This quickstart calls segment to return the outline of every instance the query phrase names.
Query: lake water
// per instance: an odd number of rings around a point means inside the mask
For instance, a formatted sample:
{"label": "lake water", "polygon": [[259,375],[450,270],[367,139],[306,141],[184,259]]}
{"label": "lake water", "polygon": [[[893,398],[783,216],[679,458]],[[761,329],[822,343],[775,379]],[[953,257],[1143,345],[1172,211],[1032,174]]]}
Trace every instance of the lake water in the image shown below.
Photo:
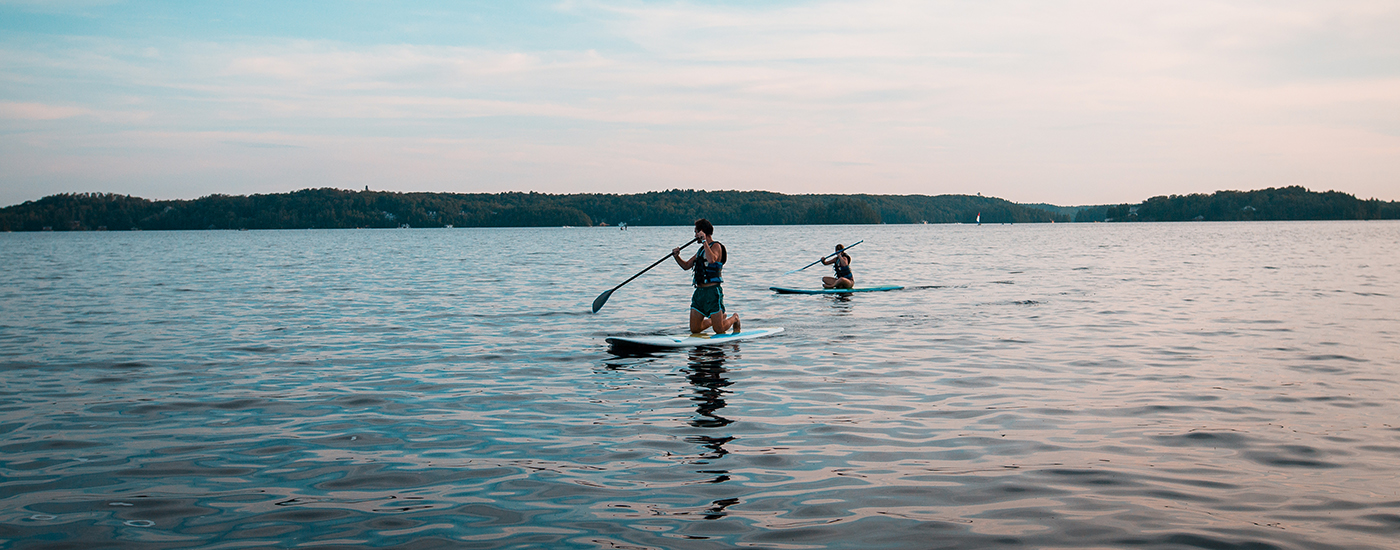
{"label": "lake water", "polygon": [[[1400,222],[719,227],[715,237],[729,246],[726,301],[747,327],[782,326],[782,335],[710,348],[642,355],[610,354],[605,336],[684,331],[690,278],[669,260],[616,292],[598,314],[589,313],[593,299],[691,238],[688,227],[0,234],[0,548],[370,547],[711,549],[716,548],[1189,548],[1236,549],[1397,548],[1400,540]],[[903,291],[836,296],[776,295],[771,283],[815,286],[828,267],[782,275],[860,238],[851,255],[859,284],[904,284]]]}

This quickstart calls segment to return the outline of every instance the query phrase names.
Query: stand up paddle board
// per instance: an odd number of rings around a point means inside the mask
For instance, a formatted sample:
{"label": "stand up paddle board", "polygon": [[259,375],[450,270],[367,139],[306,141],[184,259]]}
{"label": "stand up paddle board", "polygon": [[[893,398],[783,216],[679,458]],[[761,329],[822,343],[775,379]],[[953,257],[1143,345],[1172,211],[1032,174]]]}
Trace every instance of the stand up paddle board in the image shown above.
{"label": "stand up paddle board", "polygon": [[800,289],[774,286],[769,289],[781,294],[843,294],[859,292],[871,292],[899,290],[905,288],[901,286],[885,285],[886,286],[865,287],[861,287],[842,289]]}
{"label": "stand up paddle board", "polygon": [[736,334],[731,333],[721,334],[706,333],[698,334],[642,336],[615,336],[605,338],[608,344],[621,347],[684,348],[707,345],[716,345],[734,341],[764,337],[784,332],[782,327],[765,327],[763,328],[746,328]]}

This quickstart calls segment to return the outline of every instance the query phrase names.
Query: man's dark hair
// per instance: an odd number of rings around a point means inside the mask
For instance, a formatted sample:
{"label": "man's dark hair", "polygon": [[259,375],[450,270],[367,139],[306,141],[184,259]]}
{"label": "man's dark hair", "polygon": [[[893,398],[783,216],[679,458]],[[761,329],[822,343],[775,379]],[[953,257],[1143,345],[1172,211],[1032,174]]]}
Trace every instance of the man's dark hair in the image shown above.
{"label": "man's dark hair", "polygon": [[[695,222],[695,230],[704,232],[708,236],[713,237],[713,225],[707,220],[702,218]],[[721,243],[721,254],[720,263],[727,263],[727,248]]]}

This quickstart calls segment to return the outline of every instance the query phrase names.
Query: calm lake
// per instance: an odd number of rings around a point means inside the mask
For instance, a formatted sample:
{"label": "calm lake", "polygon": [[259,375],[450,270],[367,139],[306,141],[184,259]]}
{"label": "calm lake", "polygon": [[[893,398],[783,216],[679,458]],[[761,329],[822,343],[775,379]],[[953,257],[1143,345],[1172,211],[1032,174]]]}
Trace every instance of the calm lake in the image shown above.
{"label": "calm lake", "polygon": [[[1400,535],[1400,222],[1255,222],[1237,223],[718,227],[714,236],[731,250],[724,275],[726,303],[747,327],[784,326],[781,335],[712,347],[637,355],[611,354],[605,336],[684,332],[691,289],[689,275],[669,260],[614,293],[600,313],[590,313],[592,300],[692,238],[690,227],[47,233],[0,233],[0,548],[228,548],[271,547],[773,549],[1037,548],[1394,549]],[[772,284],[817,286],[829,266],[782,275],[862,238],[850,252],[859,285],[902,284],[902,291],[836,296],[777,295]]]}

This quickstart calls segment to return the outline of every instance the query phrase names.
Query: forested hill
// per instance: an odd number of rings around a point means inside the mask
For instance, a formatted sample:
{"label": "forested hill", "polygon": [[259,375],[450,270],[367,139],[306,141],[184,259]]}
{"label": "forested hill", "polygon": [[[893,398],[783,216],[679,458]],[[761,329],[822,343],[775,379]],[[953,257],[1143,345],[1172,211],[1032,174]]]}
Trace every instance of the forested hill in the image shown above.
{"label": "forested hill", "polygon": [[1158,196],[1138,204],[1068,207],[1017,204],[1002,199],[964,195],[789,195],[758,191],[716,191],[676,190],[627,195],[511,193],[485,194],[414,193],[310,189],[282,194],[240,196],[212,195],[192,200],[155,201],[124,195],[89,193],[55,195],[0,209],[0,231],[83,230],[266,229],[433,227],[589,226],[594,225],[688,225],[702,216],[719,225],[974,223],[980,213],[982,224],[1082,221],[1194,221],[1400,219],[1400,202],[1358,199],[1341,191],[1313,192],[1299,186],[1249,191],[1221,191],[1211,194]]}
{"label": "forested hill", "polygon": [[1400,202],[1358,199],[1352,195],[1336,191],[1314,192],[1298,186],[1249,191],[1218,191],[1212,194],[1171,195],[1154,197],[1138,204],[1086,208],[1075,215],[1076,221],[1231,221],[1400,219]]}
{"label": "forested hill", "polygon": [[688,225],[698,218],[707,218],[717,225],[973,223],[980,213],[982,223],[1024,223],[1070,221],[1065,215],[1023,206],[1001,199],[962,195],[789,195],[757,191],[715,191],[676,190],[638,194],[580,194],[558,195],[534,193],[465,194],[352,191],[324,188],[277,194],[242,196],[212,195],[192,200],[155,201],[123,195],[87,193],[55,195],[0,209],[0,231],[78,230],[275,229],[335,228],[579,226],[602,225]]}

